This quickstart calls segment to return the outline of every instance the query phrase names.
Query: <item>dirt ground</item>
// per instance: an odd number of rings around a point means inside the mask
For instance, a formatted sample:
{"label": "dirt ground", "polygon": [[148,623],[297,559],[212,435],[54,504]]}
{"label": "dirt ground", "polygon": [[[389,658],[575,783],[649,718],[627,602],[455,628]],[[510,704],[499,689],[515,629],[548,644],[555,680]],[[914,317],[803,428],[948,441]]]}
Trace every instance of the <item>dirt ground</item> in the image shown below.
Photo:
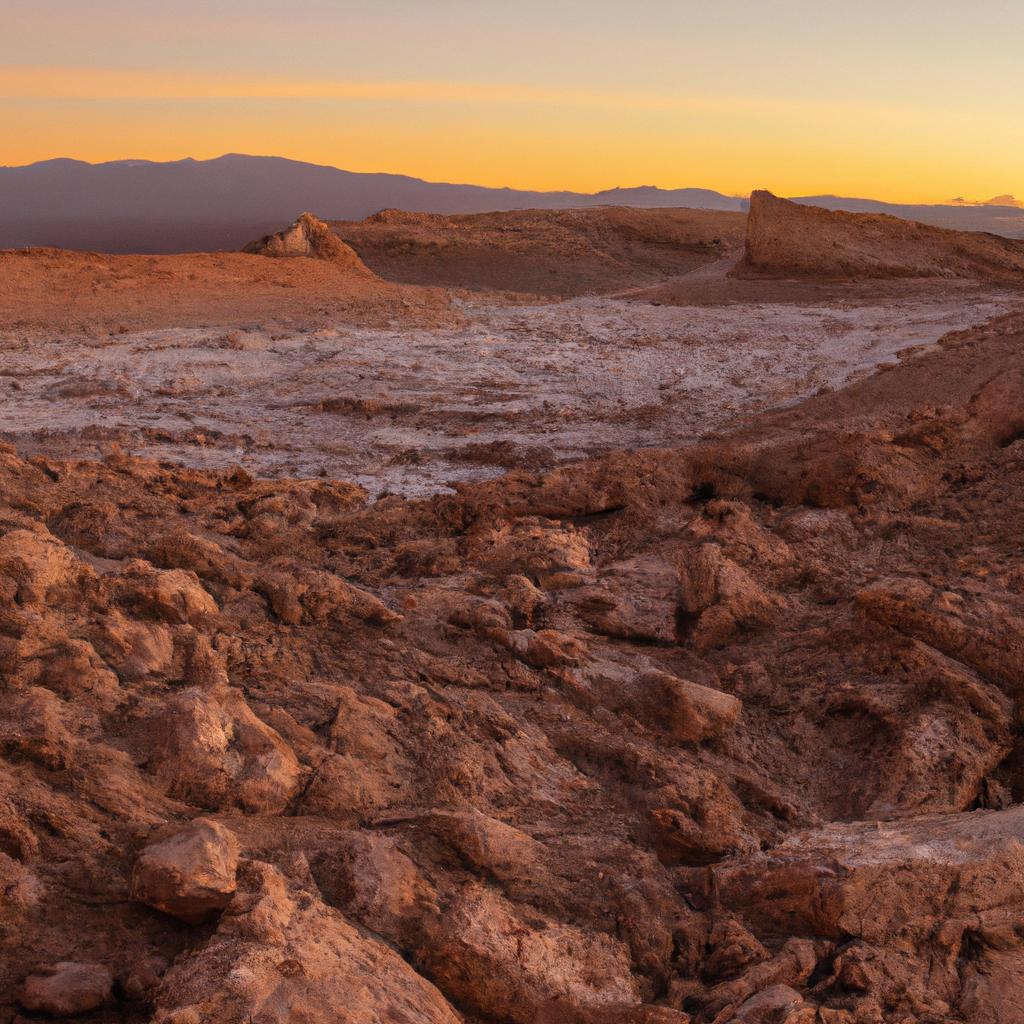
{"label": "dirt ground", "polygon": [[[835,298],[677,306],[593,296],[550,303],[452,299],[444,327],[415,326],[415,316],[445,307],[415,304],[402,327],[375,326],[379,308],[361,317],[318,309],[313,324],[298,329],[244,320],[236,326],[192,326],[180,307],[170,306],[186,325],[113,334],[43,333],[8,327],[0,331],[4,357],[0,372],[0,436],[27,454],[96,457],[116,443],[128,452],[214,469],[239,465],[259,477],[325,476],[356,481],[372,494],[425,495],[464,481],[492,478],[511,468],[547,468],[620,448],[666,447],[689,443],[742,417],[840,385],[944,336],[1020,306],[1016,295],[981,288],[920,285],[876,297],[864,290]],[[204,308],[201,319],[226,316],[240,301]]]}

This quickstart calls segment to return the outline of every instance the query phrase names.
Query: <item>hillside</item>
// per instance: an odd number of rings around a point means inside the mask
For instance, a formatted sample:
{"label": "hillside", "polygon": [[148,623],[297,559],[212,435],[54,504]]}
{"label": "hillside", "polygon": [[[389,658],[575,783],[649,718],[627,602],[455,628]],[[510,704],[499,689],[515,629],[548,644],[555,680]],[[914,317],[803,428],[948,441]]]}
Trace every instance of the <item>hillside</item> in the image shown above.
{"label": "hillside", "polygon": [[0,250],[0,326],[5,332],[39,331],[106,334],[187,325],[194,327],[256,323],[336,323],[339,319],[352,323],[442,323],[452,318],[448,296],[437,290],[410,288],[382,281],[360,264],[308,259],[293,260],[238,253],[172,255],[164,256],[106,255],[49,249]]}
{"label": "hillside", "polygon": [[409,283],[563,296],[614,291],[659,282],[737,253],[742,242],[745,219],[741,213],[682,209],[648,210],[606,206],[595,210],[526,211],[446,216],[387,210],[358,222],[332,222],[332,227],[345,242],[352,246],[367,265],[385,279]]}
{"label": "hillside", "polygon": [[771,275],[829,278],[961,278],[1017,285],[1024,284],[1024,243],[984,233],[956,232],[878,214],[854,214],[803,206],[761,191],[752,194],[747,226],[745,259],[740,271]]}

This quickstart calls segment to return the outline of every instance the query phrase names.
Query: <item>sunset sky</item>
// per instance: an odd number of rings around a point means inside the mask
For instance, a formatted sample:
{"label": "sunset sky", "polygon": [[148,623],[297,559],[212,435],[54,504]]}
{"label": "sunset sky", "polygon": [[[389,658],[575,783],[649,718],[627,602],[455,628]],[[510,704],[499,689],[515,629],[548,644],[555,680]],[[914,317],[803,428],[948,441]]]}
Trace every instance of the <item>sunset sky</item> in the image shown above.
{"label": "sunset sky", "polygon": [[824,192],[923,202],[1024,192],[1024,2],[900,0],[850,2],[633,0],[630,4],[597,0],[363,0],[0,0],[0,164],[16,165],[62,155],[88,160],[206,158],[229,152],[280,155],[362,171],[394,171],[431,179],[520,187],[592,190],[619,185],[704,186],[739,195],[759,186],[790,195]]}

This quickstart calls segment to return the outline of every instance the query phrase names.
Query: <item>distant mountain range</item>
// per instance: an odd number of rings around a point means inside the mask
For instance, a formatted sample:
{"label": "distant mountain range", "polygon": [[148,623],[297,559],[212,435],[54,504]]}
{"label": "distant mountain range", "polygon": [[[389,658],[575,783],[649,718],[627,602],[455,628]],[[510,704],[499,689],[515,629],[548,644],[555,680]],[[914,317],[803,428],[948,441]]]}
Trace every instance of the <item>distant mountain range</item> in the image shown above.
{"label": "distant mountain range", "polygon": [[[131,160],[94,164],[60,158],[22,167],[0,168],[0,247],[51,246],[112,252],[162,252],[233,249],[279,228],[305,209],[331,220],[358,220],[384,208],[451,214],[534,208],[561,208],[621,205],[652,208],[673,207],[744,211],[748,200],[705,189],[618,188],[591,194],[571,192],[538,192],[430,182],[402,175],[353,172],[280,158],[231,154],[208,161],[185,160],[165,163]],[[818,196],[796,201],[858,212],[876,211],[966,230],[986,230],[1024,238],[1024,210],[1011,207],[951,206],[897,206],[865,200]]]}

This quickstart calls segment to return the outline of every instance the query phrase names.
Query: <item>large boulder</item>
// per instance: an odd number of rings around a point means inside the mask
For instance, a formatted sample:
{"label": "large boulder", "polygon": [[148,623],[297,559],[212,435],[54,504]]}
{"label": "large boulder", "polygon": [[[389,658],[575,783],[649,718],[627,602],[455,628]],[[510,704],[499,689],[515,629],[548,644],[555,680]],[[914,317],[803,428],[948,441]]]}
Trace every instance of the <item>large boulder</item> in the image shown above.
{"label": "large boulder", "polygon": [[916,1012],[944,1013],[964,992],[964,964],[970,964],[972,979],[966,994],[977,1003],[990,1001],[993,984],[1008,1004],[1024,1005],[1024,976],[1006,966],[1024,963],[1024,944],[1017,930],[1024,911],[1024,804],[1002,811],[928,816],[889,823],[865,822],[842,823],[796,833],[770,851],[714,867],[714,888],[722,907],[743,916],[761,935],[805,935],[845,943],[833,969],[838,983],[857,991],[869,991],[897,1006],[917,1006]]}
{"label": "large boulder", "polygon": [[132,896],[143,903],[190,923],[199,923],[226,907],[235,891],[239,848],[232,831],[215,821],[201,818],[195,820],[176,833],[145,848],[136,860],[131,879]]}
{"label": "large boulder", "polygon": [[255,715],[239,690],[226,687],[217,690],[187,689],[170,700],[157,725],[160,731],[155,760],[157,775],[170,795],[204,808],[239,807],[251,813],[281,813],[298,790],[300,769],[295,753],[282,737]]}
{"label": "large boulder", "polygon": [[474,884],[463,889],[446,909],[438,933],[429,938],[419,957],[444,992],[483,1016],[523,1024],[533,1024],[548,1005],[556,1001],[569,1008],[640,1004],[626,946],[609,936],[542,919],[535,913],[521,916],[516,907],[486,887]]}

